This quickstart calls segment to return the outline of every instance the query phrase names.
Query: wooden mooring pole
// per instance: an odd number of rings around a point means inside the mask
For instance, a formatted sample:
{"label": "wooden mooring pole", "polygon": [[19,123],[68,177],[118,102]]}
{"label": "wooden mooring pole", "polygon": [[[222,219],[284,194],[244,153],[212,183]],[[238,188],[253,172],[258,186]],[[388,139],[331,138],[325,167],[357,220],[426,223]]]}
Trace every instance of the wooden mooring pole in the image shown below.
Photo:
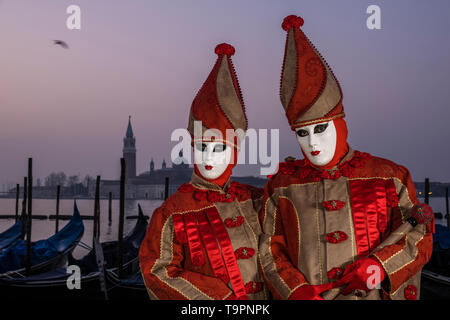
{"label": "wooden mooring pole", "polygon": [[446,217],[445,215],[447,222],[447,227],[450,228],[450,220],[449,203],[449,191],[448,193],[449,188],[447,186],[446,188]]}
{"label": "wooden mooring pole", "polygon": [[27,177],[24,177],[23,197],[22,204],[21,221],[22,219],[22,228],[21,232],[22,236],[25,236],[26,228],[26,218],[27,196],[28,195],[27,188]]}
{"label": "wooden mooring pole", "polygon": [[28,176],[27,180],[28,184],[28,191],[27,214],[27,230],[26,253],[26,262],[25,260],[26,274],[29,275],[31,271],[32,262],[31,264],[31,239],[32,217],[32,180],[33,182],[32,175],[32,158],[28,158]]}
{"label": "wooden mooring pole", "polygon": [[56,199],[56,208],[55,225],[55,235],[59,230],[59,210],[60,198],[61,186],[59,185],[57,186]]}
{"label": "wooden mooring pole", "polygon": [[100,185],[100,176],[97,176],[94,203],[93,222],[93,248],[96,239],[99,239],[99,197],[100,189],[99,191]]}
{"label": "wooden mooring pole", "polygon": [[425,181],[424,190],[425,188],[424,193],[424,202],[427,204],[429,204],[429,197],[430,189],[429,178],[426,178]]}
{"label": "wooden mooring pole", "polygon": [[109,192],[108,207],[108,222],[110,226],[112,222],[112,192]]}
{"label": "wooden mooring pole", "polygon": [[169,177],[165,177],[165,191],[164,200],[166,200],[168,198],[169,194]]}
{"label": "wooden mooring pole", "polygon": [[118,274],[119,278],[123,278],[123,232],[124,224],[125,202],[125,178],[126,166],[125,159],[121,157],[121,163],[120,186],[120,198],[119,219],[118,242]]}
{"label": "wooden mooring pole", "polygon": [[20,186],[18,183],[16,186],[16,196],[15,213],[15,222],[16,220],[16,223],[19,218],[19,213],[18,215],[19,207],[19,196]]}
{"label": "wooden mooring pole", "polygon": [[97,176],[96,185],[97,190],[98,188],[98,195],[96,199],[97,203],[97,237],[99,240],[100,242],[100,226],[101,222],[100,215],[101,211],[100,210],[100,185],[101,177],[99,176]]}

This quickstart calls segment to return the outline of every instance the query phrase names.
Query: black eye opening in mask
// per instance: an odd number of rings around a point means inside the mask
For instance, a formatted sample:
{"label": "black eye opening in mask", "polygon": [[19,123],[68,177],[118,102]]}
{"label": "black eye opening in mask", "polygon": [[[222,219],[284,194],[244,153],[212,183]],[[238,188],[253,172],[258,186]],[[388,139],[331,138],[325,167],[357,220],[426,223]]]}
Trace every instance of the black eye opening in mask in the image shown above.
{"label": "black eye opening in mask", "polygon": [[[226,144],[219,144],[214,147],[213,152],[222,152],[226,150]],[[207,145],[204,143],[196,143],[195,145],[196,149],[202,152],[205,152],[206,150]]]}
{"label": "black eye opening in mask", "polygon": [[303,137],[305,137],[309,135],[308,131],[301,129],[300,128],[297,132],[298,136]]}
{"label": "black eye opening in mask", "polygon": [[328,123],[324,123],[326,124],[320,124],[315,126],[314,129],[314,133],[320,133],[324,132],[327,128],[328,127]]}
{"label": "black eye opening in mask", "polygon": [[227,146],[225,145],[227,144],[219,144],[215,146],[213,152],[221,152],[225,151]]}
{"label": "black eye opening in mask", "polygon": [[[326,124],[319,124],[314,127],[314,132],[315,134],[324,132],[327,128],[328,127],[328,123],[324,123]],[[301,137],[305,137],[309,135],[308,131],[303,129],[299,129],[297,132],[297,134]]]}

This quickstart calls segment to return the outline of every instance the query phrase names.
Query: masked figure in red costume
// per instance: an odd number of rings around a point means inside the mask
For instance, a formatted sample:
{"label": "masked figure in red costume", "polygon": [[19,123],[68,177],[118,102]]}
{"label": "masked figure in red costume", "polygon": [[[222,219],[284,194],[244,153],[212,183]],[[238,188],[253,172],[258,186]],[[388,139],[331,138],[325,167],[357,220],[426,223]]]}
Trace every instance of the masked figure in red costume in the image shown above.
{"label": "masked figure in red costume", "polygon": [[304,160],[290,160],[280,164],[278,172],[267,182],[260,217],[263,230],[260,245],[260,258],[264,277],[275,299],[415,299],[419,297],[421,269],[431,256],[433,222],[417,225],[394,243],[382,242],[410,217],[419,204],[411,177],[407,169],[388,160],[354,150],[347,144],[347,129],[342,102],[342,91],[330,67],[302,31],[303,18],[288,15],[281,25],[287,33],[284,61],[281,77],[280,98],[290,125],[296,136],[304,156]]}
{"label": "masked figure in red costume", "polygon": [[[247,129],[247,121],[243,101],[236,74],[230,57],[234,54],[234,48],[227,44],[219,44],[215,50],[218,58],[210,74],[193,101],[189,117],[188,129],[191,133],[194,150],[194,170],[190,183],[182,185],[176,193],[172,195],[154,212],[139,254],[141,271],[151,299],[187,299],[191,300],[224,299],[267,299],[267,291],[258,268],[258,241],[261,230],[258,218],[258,212],[261,206],[263,191],[254,187],[230,181],[230,176],[235,165],[242,134],[227,135],[227,131],[240,129],[243,134]],[[199,135],[196,134],[195,121],[201,121]],[[211,130],[218,134],[208,134]]]}

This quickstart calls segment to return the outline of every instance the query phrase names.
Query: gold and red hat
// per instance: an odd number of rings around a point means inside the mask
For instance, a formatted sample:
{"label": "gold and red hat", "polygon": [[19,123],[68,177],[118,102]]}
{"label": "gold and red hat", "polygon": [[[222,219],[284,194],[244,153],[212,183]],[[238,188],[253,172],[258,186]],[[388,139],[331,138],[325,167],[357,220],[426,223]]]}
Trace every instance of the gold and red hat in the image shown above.
{"label": "gold and red hat", "polygon": [[[208,77],[194,99],[190,111],[188,126],[188,130],[193,138],[193,143],[197,141],[220,141],[209,129],[214,129],[219,131],[222,137],[222,141],[231,145],[237,147],[243,138],[248,127],[248,123],[243,100],[236,73],[231,58],[235,51],[234,47],[226,43],[216,45],[215,52],[218,56],[217,60],[213,68]],[[194,126],[194,121],[202,121],[202,130],[195,137]],[[230,136],[229,131],[227,136],[227,130],[237,130],[238,135]]]}
{"label": "gold and red hat", "polygon": [[300,28],[304,23],[303,19],[294,15],[290,15],[285,18],[281,26],[287,33],[283,66],[281,75],[280,92],[280,98],[290,125],[293,130],[303,126],[329,121],[345,116],[342,103],[342,91],[338,82],[330,67],[325,60]]}

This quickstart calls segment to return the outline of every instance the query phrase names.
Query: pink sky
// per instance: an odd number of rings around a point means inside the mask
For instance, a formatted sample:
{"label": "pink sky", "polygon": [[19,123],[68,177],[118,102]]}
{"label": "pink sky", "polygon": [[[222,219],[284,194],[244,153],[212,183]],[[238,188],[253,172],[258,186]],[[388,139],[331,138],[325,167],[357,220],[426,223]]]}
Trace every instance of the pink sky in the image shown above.
{"label": "pink sky", "polygon": [[[175,128],[186,128],[190,104],[215,62],[214,46],[225,41],[235,46],[236,53],[233,59],[245,100],[250,128],[279,128],[281,138],[280,159],[290,155],[300,157],[300,150],[293,134],[288,128],[278,96],[279,80],[286,33],[280,27],[283,18],[289,14],[301,15],[305,20],[304,30],[332,67],[344,90],[344,103],[349,131],[349,142],[353,148],[390,159],[407,167],[417,182],[429,176],[431,180],[450,181],[448,138],[450,134],[449,45],[447,32],[450,28],[450,3],[446,1],[365,1],[355,0],[265,1],[261,0],[231,1],[132,0],[128,1],[84,0],[71,1],[43,0],[38,1],[4,0],[0,2],[0,38],[2,42],[0,53],[0,183],[21,182],[26,172],[28,157],[33,157],[35,164],[35,177],[43,178],[52,171],[64,171],[68,174],[101,174],[106,180],[119,177],[119,162],[128,116],[131,115],[137,146],[137,172],[147,171],[152,156],[159,168],[163,159],[169,160],[171,147],[170,134]],[[373,31],[366,28],[366,7],[371,4],[379,4],[382,11],[382,30]],[[76,3],[82,9],[82,30],[67,30],[65,23],[67,6]],[[52,39],[64,39],[71,48],[66,50],[52,44]],[[236,174],[258,174],[257,166],[247,171],[241,167]]]}

